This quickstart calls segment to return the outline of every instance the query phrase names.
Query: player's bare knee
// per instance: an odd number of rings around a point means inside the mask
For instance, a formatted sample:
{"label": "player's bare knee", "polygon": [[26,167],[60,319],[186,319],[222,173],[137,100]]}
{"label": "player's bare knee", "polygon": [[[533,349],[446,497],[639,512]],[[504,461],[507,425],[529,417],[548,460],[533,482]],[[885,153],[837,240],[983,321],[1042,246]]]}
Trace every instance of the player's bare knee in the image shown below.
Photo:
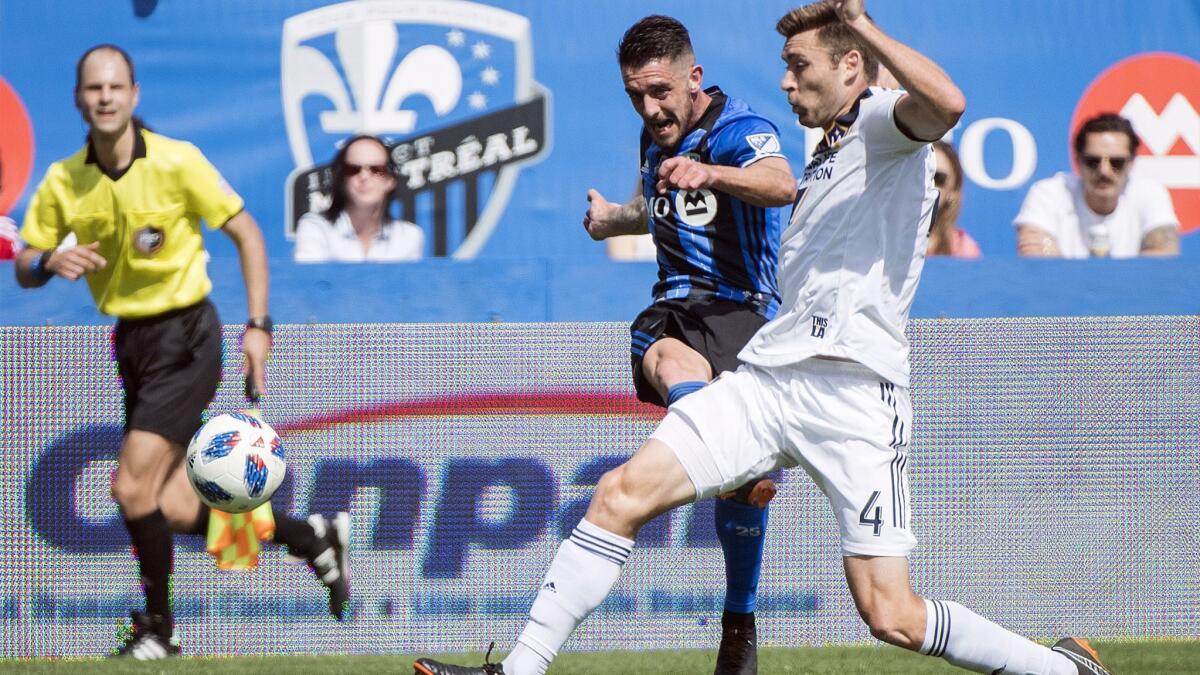
{"label": "player's bare knee", "polygon": [[112,486],[112,494],[114,499],[124,512],[128,513],[145,511],[148,504],[153,502],[153,492],[145,482],[140,480],[134,475],[128,473],[118,472]]}
{"label": "player's bare knee", "polygon": [[588,511],[588,519],[598,525],[615,531],[641,525],[640,511],[645,509],[632,493],[628,472],[624,465],[604,474],[600,480]]}
{"label": "player's bare knee", "polygon": [[689,381],[708,381],[710,377],[709,370],[702,358],[690,358],[674,356],[667,356],[657,362],[655,369],[656,377],[665,384]]}
{"label": "player's bare knee", "polygon": [[594,512],[608,519],[618,517],[622,510],[622,504],[626,501],[623,492],[623,467],[618,467],[605,473],[598,482],[589,510],[589,514]]}

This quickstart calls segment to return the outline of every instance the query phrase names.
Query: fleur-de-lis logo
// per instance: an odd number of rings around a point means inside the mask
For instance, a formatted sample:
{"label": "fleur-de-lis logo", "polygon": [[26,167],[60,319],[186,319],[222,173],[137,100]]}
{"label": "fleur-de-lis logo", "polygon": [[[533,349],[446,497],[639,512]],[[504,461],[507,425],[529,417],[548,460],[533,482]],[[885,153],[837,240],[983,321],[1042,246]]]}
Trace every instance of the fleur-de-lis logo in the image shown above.
{"label": "fleur-de-lis logo", "polygon": [[[345,83],[333,63],[317,48],[300,44],[292,54],[294,68],[289,68],[283,86],[285,109],[293,117],[301,112],[303,99],[313,95],[323,96],[333,103],[334,110],[320,113],[321,126],[326,132],[343,134],[364,133],[393,136],[410,134],[417,127],[417,113],[400,107],[410,96],[422,96],[430,101],[435,112],[442,116],[455,107],[461,97],[462,71],[456,58],[444,48],[434,45],[423,45],[406,54],[389,78],[387,70],[397,55],[399,41],[395,24],[390,21],[368,21],[346,26],[336,31],[336,51],[346,75]],[[312,160],[305,134],[296,137],[306,147],[292,149],[299,162],[311,164]]]}
{"label": "fleur-de-lis logo", "polygon": [[[507,11],[460,0],[362,0],[325,7],[289,18],[284,24],[282,54],[282,97],[290,147],[297,167],[288,180],[288,236],[301,215],[327,206],[330,176],[327,163],[336,151],[336,141],[357,133],[375,134],[393,141],[392,154],[402,173],[396,190],[403,218],[425,227],[434,256],[473,257],[486,242],[512,192],[519,167],[543,156],[548,147],[548,95],[532,78],[531,32],[527,18]],[[417,213],[415,196],[426,191],[434,193],[434,204],[445,204],[449,186],[460,183],[464,196],[463,223],[451,224],[447,207],[423,217]],[[484,174],[493,174],[494,181],[479,181]]]}

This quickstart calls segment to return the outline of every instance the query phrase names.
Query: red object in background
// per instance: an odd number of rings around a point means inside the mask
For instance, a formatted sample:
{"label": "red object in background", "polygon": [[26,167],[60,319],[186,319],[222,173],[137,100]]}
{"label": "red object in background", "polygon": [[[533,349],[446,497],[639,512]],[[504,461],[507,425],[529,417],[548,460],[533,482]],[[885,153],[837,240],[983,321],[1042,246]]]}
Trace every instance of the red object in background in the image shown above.
{"label": "red object in background", "polygon": [[1084,92],[1072,118],[1068,143],[1072,156],[1074,135],[1085,120],[1100,113],[1117,113],[1130,120],[1142,143],[1134,165],[1136,174],[1159,182],[1169,189],[1183,233],[1200,229],[1200,112],[1200,62],[1174,53],[1143,53],[1118,62],[1099,75]]}
{"label": "red object in background", "polygon": [[33,165],[34,149],[33,131],[28,114],[20,97],[4,78],[0,77],[0,128],[0,215],[7,215],[20,197],[29,180]]}
{"label": "red object in background", "polygon": [[0,215],[0,260],[9,260],[14,259],[19,248],[17,227],[11,219]]}

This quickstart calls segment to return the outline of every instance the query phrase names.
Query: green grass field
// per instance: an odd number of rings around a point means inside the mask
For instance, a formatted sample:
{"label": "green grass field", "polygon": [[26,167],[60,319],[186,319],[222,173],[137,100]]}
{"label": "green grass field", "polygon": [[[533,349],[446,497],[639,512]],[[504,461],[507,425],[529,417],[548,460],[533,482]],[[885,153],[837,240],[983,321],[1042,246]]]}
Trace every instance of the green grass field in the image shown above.
{"label": "green grass field", "polygon": [[[185,658],[166,662],[136,663],[95,660],[0,660],[0,673],[193,673],[305,675],[311,673],[353,673],[357,675],[411,672],[411,656],[281,656],[277,657]],[[944,673],[963,672],[938,659],[932,659],[887,646],[855,646],[792,649],[768,648],[760,652],[760,673],[866,675]],[[716,652],[698,651],[574,653],[563,654],[551,671],[553,675],[605,675],[616,673],[631,675],[711,674]],[[1107,666],[1117,675],[1157,675],[1167,673],[1200,673],[1200,641],[1147,641],[1094,642]],[[466,665],[479,665],[483,655],[449,655],[445,660]]]}

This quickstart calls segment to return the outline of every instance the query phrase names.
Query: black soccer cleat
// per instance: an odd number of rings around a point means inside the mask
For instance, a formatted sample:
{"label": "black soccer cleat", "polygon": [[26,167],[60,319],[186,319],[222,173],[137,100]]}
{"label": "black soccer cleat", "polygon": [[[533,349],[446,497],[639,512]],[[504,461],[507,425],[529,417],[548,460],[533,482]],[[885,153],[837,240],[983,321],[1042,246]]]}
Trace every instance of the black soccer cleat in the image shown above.
{"label": "black soccer cleat", "polygon": [[314,552],[307,557],[306,561],[317,577],[328,590],[330,612],[337,620],[342,621],[348,608],[350,572],[348,556],[350,528],[349,515],[345,512],[339,512],[332,519],[318,514],[309,515],[308,522],[313,528],[317,543],[314,547]]}
{"label": "black soccer cleat", "polygon": [[754,613],[741,613],[725,610],[722,616],[722,637],[717,657],[715,675],[757,675],[757,641],[755,617]]}
{"label": "black soccer cleat", "polygon": [[442,663],[428,658],[421,658],[414,662],[413,666],[415,675],[504,675],[502,664],[490,662],[491,653],[495,645],[494,641],[489,646],[484,659],[485,663],[478,667],[468,667]]}
{"label": "black soccer cleat", "polygon": [[1082,638],[1068,637],[1060,640],[1053,646],[1052,650],[1063,655],[1072,661],[1076,666],[1078,675],[1112,675],[1101,663],[1099,656],[1086,639]]}
{"label": "black soccer cleat", "polygon": [[442,663],[428,658],[422,658],[414,662],[414,674],[419,675],[504,675],[502,664],[485,664],[479,667],[468,667]]}
{"label": "black soccer cleat", "polygon": [[123,642],[110,657],[140,660],[159,660],[180,656],[181,650],[177,638],[168,632],[164,618],[159,615],[133,611],[131,625],[124,630],[128,632],[123,637]]}

